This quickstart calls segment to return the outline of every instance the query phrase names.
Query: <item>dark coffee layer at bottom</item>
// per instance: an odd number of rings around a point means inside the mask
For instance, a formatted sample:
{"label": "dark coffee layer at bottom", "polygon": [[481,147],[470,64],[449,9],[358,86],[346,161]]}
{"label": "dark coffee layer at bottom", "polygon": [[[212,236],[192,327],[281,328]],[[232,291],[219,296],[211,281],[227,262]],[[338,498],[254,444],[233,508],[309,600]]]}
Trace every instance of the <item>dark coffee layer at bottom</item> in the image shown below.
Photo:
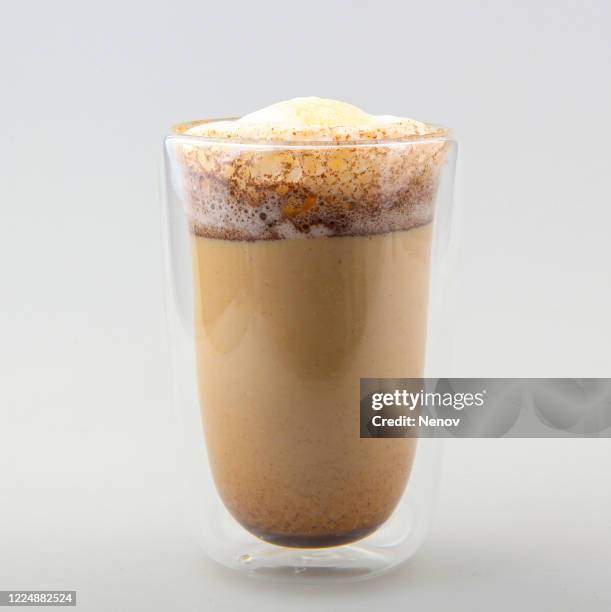
{"label": "dark coffee layer at bottom", "polygon": [[278,546],[297,548],[328,548],[347,544],[360,540],[374,532],[380,526],[378,525],[368,528],[355,530],[348,532],[331,533],[323,535],[304,535],[272,532],[258,528],[244,525],[248,531],[262,540]]}

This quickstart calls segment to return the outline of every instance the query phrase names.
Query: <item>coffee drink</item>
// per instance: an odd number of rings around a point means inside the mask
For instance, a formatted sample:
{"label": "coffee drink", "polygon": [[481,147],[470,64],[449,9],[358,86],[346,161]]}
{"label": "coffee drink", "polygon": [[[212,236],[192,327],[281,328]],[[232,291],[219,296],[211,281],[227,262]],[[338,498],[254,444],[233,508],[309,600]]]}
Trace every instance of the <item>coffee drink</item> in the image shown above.
{"label": "coffee drink", "polygon": [[425,348],[428,285],[435,193],[446,150],[445,130],[408,119],[371,116],[348,104],[311,98],[283,102],[238,120],[190,123],[176,128],[188,137],[176,145],[191,227],[195,299],[195,338],[201,408],[208,455],[218,493],[234,518],[259,538],[288,547],[328,547],[357,540],[374,531],[389,518],[405,490],[416,451],[416,439],[360,439],[359,434],[359,378],[364,377],[422,377]]}

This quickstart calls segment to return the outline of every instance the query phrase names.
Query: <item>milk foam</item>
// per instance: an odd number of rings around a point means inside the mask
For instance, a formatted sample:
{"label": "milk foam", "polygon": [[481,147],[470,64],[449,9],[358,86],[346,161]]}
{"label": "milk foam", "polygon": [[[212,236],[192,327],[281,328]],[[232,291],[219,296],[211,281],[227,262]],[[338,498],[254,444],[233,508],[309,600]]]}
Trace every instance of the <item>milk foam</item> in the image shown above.
{"label": "milk foam", "polygon": [[445,129],[411,119],[387,115],[371,115],[357,107],[344,102],[314,97],[301,97],[277,103],[244,116],[237,120],[202,123],[195,125],[186,130],[186,134],[212,138],[277,141],[291,142],[296,141],[346,141],[396,139],[445,133]]}
{"label": "milk foam", "polygon": [[[176,142],[176,158],[182,170],[189,215],[194,233],[207,237],[235,240],[264,240],[377,234],[419,226],[431,221],[439,174],[448,146],[447,130],[409,119],[386,115],[370,115],[350,104],[317,98],[298,98],[269,106],[236,120],[192,124],[176,130],[187,137]],[[189,135],[205,138],[188,140]]]}

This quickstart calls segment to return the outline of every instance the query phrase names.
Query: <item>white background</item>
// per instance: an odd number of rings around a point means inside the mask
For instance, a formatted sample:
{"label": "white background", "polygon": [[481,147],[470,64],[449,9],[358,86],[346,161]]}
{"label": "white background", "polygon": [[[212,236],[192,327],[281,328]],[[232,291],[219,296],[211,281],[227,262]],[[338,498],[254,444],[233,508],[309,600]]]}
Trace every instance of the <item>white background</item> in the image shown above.
{"label": "white background", "polygon": [[255,2],[40,2],[6,2],[0,24],[2,139],[0,169],[0,589],[77,589],[81,610],[225,610],[252,609],[389,610],[609,610],[611,567],[611,444],[609,440],[458,440],[446,446],[439,515],[426,546],[408,566],[376,581],[349,586],[295,587],[245,581],[209,564],[182,526],[163,304],[158,170],[162,137],[172,122],[199,117],[237,115],[298,94],[346,99],[372,112],[405,115],[454,127],[460,145],[456,197],[462,227],[454,376],[609,376],[611,340],[610,213],[611,4],[603,0],[576,2],[349,2],[326,0]]}

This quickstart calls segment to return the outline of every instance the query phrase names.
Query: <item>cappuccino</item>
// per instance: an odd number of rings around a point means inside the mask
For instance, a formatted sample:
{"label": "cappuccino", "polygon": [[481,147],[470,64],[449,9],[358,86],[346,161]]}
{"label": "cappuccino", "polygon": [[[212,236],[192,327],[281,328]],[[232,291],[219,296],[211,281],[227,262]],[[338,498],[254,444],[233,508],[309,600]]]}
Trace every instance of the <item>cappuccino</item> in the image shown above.
{"label": "cappuccino", "polygon": [[327,547],[358,540],[373,532],[389,518],[405,490],[416,451],[416,439],[360,439],[359,434],[359,378],[423,376],[433,211],[439,173],[446,151],[443,129],[407,119],[369,115],[348,104],[305,97],[275,105],[237,120],[186,123],[177,130],[194,138],[178,150],[191,228],[195,297],[195,338],[201,411],[209,461],[220,498],[237,521],[260,538],[279,545],[297,547]]}

